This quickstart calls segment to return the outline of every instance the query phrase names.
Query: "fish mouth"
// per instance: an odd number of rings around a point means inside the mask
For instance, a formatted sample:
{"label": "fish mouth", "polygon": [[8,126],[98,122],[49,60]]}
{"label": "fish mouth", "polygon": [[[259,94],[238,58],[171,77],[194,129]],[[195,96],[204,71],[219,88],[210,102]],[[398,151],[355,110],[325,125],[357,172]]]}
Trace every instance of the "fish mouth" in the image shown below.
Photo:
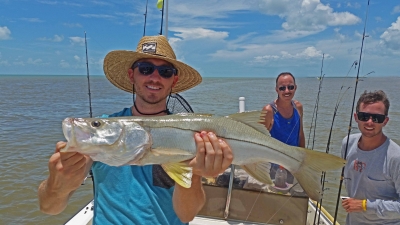
{"label": "fish mouth", "polygon": [[91,138],[91,134],[90,130],[86,129],[83,128],[86,126],[84,126],[87,122],[81,118],[67,118],[63,120],[62,127],[64,135],[67,140],[70,144],[72,146],[77,146],[78,143],[85,142]]}

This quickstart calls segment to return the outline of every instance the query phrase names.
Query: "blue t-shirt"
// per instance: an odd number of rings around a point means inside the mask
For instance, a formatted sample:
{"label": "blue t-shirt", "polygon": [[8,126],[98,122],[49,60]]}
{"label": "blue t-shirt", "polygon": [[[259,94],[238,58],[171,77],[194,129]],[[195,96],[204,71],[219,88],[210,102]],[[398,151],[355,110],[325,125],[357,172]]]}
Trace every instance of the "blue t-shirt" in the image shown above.
{"label": "blue t-shirt", "polygon": [[[155,224],[170,225],[168,224],[183,224],[177,216],[173,208],[172,197],[175,183],[165,172],[160,165],[134,166],[122,166],[118,167],[110,166],[100,162],[94,161],[92,167],[95,188],[94,199],[94,215],[93,224]],[[109,117],[132,116],[131,108],[126,108],[120,112],[107,116]]]}

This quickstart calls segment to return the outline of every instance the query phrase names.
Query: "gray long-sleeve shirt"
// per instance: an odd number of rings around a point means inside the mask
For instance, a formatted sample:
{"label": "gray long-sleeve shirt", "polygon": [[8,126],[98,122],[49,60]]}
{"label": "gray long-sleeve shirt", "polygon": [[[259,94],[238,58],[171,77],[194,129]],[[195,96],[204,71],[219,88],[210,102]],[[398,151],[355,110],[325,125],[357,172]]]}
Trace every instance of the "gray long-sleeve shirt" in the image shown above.
{"label": "gray long-sleeve shirt", "polygon": [[[358,148],[358,144],[361,134],[350,135],[347,156],[347,163],[345,167],[344,174],[345,184],[349,197],[357,199],[367,199],[367,210],[362,212],[357,212],[349,213],[346,220],[346,225],[357,224],[400,224],[400,147],[388,138],[382,145],[375,149],[370,151],[364,151]],[[344,137],[342,144],[342,157],[345,152],[347,137]]]}

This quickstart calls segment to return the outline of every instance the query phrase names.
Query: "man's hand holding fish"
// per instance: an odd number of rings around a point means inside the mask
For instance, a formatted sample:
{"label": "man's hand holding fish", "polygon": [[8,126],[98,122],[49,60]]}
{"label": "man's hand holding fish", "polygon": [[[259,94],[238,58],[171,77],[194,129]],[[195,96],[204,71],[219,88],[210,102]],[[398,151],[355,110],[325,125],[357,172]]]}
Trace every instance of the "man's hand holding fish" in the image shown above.
{"label": "man's hand holding fish", "polygon": [[216,135],[211,132],[208,133],[204,131],[203,132],[195,134],[195,138],[198,150],[195,158],[190,161],[189,166],[193,167],[193,174],[194,174],[206,177],[215,177],[224,172],[227,167],[231,164],[233,159],[233,155],[231,150],[229,146],[222,139],[218,139]]}
{"label": "man's hand holding fish", "polygon": [[[65,148],[67,142],[58,142],[56,145],[55,153],[50,157],[48,165],[49,169],[49,176],[47,180],[40,185],[39,190],[46,190],[50,201],[42,201],[46,204],[40,204],[41,210],[46,211],[50,214],[57,214],[66,208],[69,197],[82,183],[88,173],[88,169],[87,164],[92,162],[91,158],[73,150],[70,152],[60,152],[61,149]],[[46,195],[43,193],[39,193],[39,198]]]}

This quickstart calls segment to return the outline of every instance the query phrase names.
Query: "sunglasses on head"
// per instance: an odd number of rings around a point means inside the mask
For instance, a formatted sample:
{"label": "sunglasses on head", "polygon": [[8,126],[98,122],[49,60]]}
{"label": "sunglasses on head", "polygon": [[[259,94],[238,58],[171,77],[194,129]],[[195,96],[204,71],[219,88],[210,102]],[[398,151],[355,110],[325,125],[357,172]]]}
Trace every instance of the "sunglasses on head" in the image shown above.
{"label": "sunglasses on head", "polygon": [[374,114],[363,112],[357,112],[357,114],[358,120],[363,121],[367,121],[371,118],[374,123],[383,123],[386,117],[385,115],[381,114]]}
{"label": "sunglasses on head", "polygon": [[281,91],[285,91],[287,87],[288,90],[294,90],[295,86],[293,85],[289,85],[287,86],[280,86],[278,89]]}
{"label": "sunglasses on head", "polygon": [[155,69],[157,69],[160,76],[164,78],[169,78],[177,74],[177,69],[171,66],[161,65],[163,66],[157,66],[149,62],[135,62],[132,67],[132,69],[136,69],[134,68],[138,67],[139,72],[143,75],[147,76],[152,74],[153,73]]}

